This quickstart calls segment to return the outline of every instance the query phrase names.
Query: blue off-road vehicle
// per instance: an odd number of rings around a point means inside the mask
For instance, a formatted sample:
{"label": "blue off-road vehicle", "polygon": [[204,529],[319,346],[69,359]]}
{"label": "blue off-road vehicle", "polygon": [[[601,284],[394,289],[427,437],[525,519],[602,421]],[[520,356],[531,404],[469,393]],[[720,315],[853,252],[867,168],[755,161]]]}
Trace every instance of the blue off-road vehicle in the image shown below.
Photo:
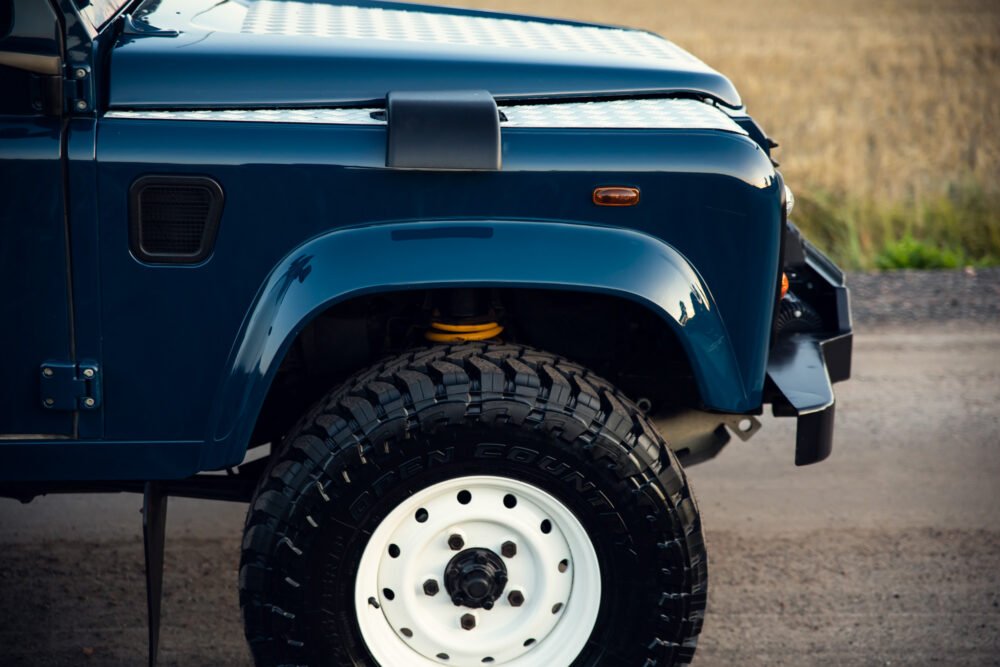
{"label": "blue off-road vehicle", "polygon": [[769,154],[773,147],[728,80],[670,42],[649,33],[599,25],[370,0],[0,0],[0,370],[0,495],[22,499],[55,492],[142,491],[152,663],[157,645],[166,499],[173,496],[248,501],[238,585],[246,635],[258,666],[661,666],[691,661],[706,608],[707,560],[698,509],[681,467],[715,456],[733,433],[747,439],[764,407],[799,421],[794,460],[803,465],[823,460],[831,451],[834,399],[830,384],[850,375],[851,323],[843,275],[787,222],[793,200]]}

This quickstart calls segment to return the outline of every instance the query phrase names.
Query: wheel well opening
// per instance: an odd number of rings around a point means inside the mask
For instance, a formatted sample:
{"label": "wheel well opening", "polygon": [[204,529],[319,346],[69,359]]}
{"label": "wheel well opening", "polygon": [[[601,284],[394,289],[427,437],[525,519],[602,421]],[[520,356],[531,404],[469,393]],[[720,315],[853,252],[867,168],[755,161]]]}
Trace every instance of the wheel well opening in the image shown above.
{"label": "wheel well opening", "polygon": [[424,336],[433,321],[452,315],[466,316],[478,310],[481,318],[495,321],[503,327],[500,340],[545,350],[590,368],[622,390],[648,412],[700,406],[700,395],[686,354],[670,325],[648,308],[622,297],[588,292],[524,288],[399,290],[363,296],[336,304],[317,316],[296,338],[282,362],[258,416],[250,446],[278,441],[308,408],[332,388],[381,359],[413,348],[432,345]]}

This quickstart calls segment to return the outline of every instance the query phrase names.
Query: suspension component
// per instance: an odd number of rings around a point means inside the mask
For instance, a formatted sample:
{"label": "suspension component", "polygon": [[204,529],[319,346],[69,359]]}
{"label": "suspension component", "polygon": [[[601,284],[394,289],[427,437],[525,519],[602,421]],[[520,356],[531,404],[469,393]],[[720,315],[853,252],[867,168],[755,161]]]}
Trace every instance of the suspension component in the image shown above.
{"label": "suspension component", "polygon": [[477,324],[455,324],[435,321],[431,323],[431,329],[425,333],[425,338],[430,341],[440,343],[456,343],[487,340],[497,337],[505,329],[496,322],[488,322]]}

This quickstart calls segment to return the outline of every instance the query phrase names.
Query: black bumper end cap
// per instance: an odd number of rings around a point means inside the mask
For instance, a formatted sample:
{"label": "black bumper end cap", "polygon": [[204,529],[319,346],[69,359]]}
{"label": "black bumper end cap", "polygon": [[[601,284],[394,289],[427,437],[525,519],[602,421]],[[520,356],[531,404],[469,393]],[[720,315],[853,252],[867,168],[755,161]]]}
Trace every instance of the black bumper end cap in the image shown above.
{"label": "black bumper end cap", "polygon": [[767,370],[768,388],[771,395],[773,414],[777,417],[797,417],[795,465],[802,466],[817,463],[829,457],[832,451],[835,408],[835,400],[831,377],[838,379],[849,377],[852,336],[849,332],[829,338],[808,334],[793,334],[781,339],[772,351]]}
{"label": "black bumper end cap", "polygon": [[833,447],[833,435],[835,411],[835,405],[831,405],[825,409],[798,417],[797,424],[795,459],[795,466],[804,466],[818,463],[826,459],[831,455]]}

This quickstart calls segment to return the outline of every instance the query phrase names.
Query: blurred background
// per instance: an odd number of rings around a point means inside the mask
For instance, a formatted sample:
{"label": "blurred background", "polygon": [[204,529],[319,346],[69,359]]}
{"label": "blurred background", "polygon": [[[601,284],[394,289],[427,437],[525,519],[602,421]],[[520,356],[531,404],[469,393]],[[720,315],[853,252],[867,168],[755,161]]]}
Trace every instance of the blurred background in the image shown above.
{"label": "blurred background", "polygon": [[775,155],[797,198],[795,221],[845,269],[938,268],[1000,264],[1000,1],[986,0],[445,0],[442,4],[539,14],[644,28],[669,38],[730,78],[741,93],[751,115],[782,145]]}

